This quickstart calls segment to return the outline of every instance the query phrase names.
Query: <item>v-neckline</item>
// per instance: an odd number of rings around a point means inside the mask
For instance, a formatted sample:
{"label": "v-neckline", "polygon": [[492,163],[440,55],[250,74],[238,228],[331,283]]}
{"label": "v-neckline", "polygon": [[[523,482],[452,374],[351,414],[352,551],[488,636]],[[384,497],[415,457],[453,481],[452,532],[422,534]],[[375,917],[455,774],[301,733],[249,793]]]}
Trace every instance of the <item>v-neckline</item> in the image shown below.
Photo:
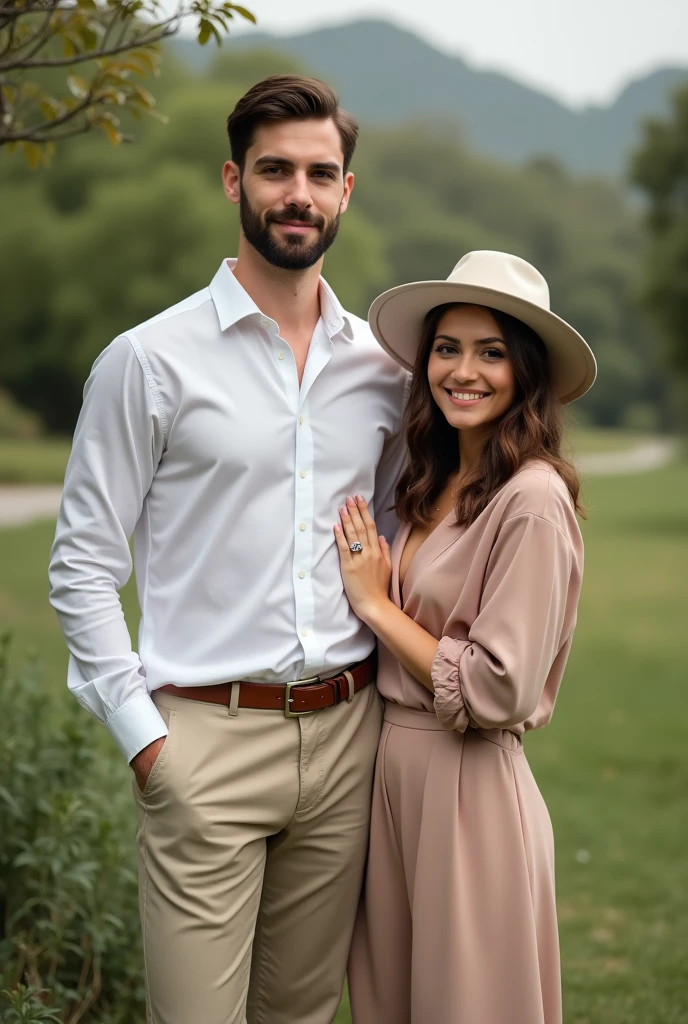
{"label": "v-neckline", "polygon": [[403,595],[403,589],[407,584],[415,562],[419,554],[451,517],[456,518],[456,508],[451,508],[447,514],[439,521],[428,535],[423,540],[413,554],[407,566],[403,584],[402,584],[400,572],[402,557],[413,528],[413,523],[405,523],[397,535],[398,548],[393,559],[393,596],[399,608],[403,609],[405,602]]}

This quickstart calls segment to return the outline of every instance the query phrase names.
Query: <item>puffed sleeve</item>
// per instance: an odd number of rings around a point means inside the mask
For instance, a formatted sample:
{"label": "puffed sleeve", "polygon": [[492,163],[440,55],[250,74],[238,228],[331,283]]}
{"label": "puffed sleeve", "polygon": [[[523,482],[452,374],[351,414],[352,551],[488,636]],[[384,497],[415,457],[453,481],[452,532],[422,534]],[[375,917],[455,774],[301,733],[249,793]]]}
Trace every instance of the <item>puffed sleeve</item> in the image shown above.
{"label": "puffed sleeve", "polygon": [[501,526],[488,561],[479,613],[471,626],[467,641],[444,636],[440,641],[431,672],[435,694],[434,706],[438,719],[445,728],[464,732],[469,725],[480,728],[509,728],[528,719],[536,709],[555,658],[567,638],[563,635],[572,576],[573,548],[567,535],[549,521],[534,514],[526,513],[507,519]]}

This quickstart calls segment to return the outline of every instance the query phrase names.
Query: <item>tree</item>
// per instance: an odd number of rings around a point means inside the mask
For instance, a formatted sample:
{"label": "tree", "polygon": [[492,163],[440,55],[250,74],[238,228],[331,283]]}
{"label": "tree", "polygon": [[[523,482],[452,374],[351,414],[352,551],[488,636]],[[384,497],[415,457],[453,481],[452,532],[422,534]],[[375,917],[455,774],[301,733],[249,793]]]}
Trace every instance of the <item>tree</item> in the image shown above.
{"label": "tree", "polygon": [[631,179],[644,191],[649,201],[647,221],[652,243],[646,258],[644,298],[649,311],[663,335],[671,364],[688,379],[688,343],[686,339],[686,324],[688,320],[688,85],[674,93],[672,115],[666,120],[653,120],[646,123],[643,143],[631,162]]}
{"label": "tree", "polygon": [[212,38],[221,43],[221,30],[227,32],[235,15],[255,23],[255,17],[245,8],[228,0],[177,0],[177,7],[168,15],[161,0],[0,0],[0,146],[23,150],[31,168],[50,160],[56,143],[99,128],[113,144],[132,140],[121,115],[127,112],[138,118],[143,113],[159,117],[154,96],[141,81],[159,72],[161,42],[178,32],[185,18],[196,20],[198,42],[203,46]]}

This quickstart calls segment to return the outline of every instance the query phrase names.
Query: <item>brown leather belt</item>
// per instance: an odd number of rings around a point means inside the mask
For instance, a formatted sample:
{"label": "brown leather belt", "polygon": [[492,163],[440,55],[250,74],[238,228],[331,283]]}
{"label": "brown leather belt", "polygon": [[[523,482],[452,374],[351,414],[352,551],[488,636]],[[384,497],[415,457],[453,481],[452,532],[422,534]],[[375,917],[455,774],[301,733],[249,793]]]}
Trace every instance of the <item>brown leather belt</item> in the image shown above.
{"label": "brown leather belt", "polygon": [[[316,677],[298,680],[284,684],[260,683],[245,681],[237,681],[239,688],[237,707],[267,710],[280,710],[288,717],[296,717],[338,704],[344,701],[350,702],[355,694],[375,680],[377,668],[377,656],[374,652],[365,659],[348,667],[336,676],[323,679]],[[159,688],[161,692],[184,698],[229,706],[235,683],[228,682],[210,685],[190,686],[176,686],[168,683]]]}

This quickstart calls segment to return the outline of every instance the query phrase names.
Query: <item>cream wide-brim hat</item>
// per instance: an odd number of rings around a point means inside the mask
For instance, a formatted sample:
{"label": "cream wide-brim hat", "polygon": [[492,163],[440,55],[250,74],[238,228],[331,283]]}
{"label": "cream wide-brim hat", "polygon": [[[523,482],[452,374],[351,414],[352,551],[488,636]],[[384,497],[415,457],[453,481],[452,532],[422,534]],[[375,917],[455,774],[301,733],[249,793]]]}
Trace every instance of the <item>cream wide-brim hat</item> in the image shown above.
{"label": "cream wide-brim hat", "polygon": [[436,306],[447,303],[458,303],[486,306],[511,315],[529,326],[539,335],[548,351],[552,384],[556,395],[563,404],[573,402],[588,391],[596,377],[596,361],[591,349],[574,328],[550,310],[549,288],[545,279],[535,267],[517,256],[495,251],[469,251],[456,265],[446,281],[434,280],[408,283],[385,291],[371,304],[368,320],[376,339],[389,355],[408,370],[413,370],[426,316]]}

